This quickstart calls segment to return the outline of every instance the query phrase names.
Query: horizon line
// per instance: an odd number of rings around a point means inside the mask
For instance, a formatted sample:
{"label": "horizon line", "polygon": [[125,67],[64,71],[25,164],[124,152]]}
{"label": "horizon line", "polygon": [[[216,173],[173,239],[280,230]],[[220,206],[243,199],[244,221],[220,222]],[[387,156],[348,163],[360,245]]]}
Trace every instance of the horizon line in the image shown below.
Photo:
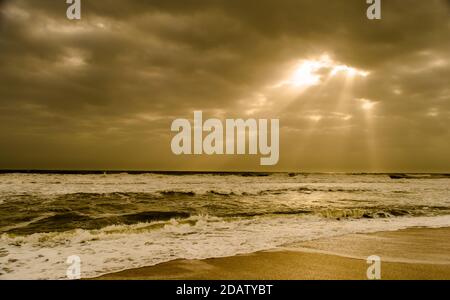
{"label": "horizon line", "polygon": [[415,171],[411,172],[405,171],[391,171],[393,172],[385,171],[381,172],[353,171],[344,172],[346,171],[266,171],[244,170],[229,170],[225,171],[213,170],[152,170],[122,169],[0,169],[0,174],[13,173],[57,174],[103,174],[107,173],[116,174],[120,173],[137,174],[151,173],[156,174],[178,174],[182,173],[187,174],[258,174],[377,174],[381,175],[398,174],[427,174],[446,175],[450,175],[450,172],[427,172],[421,171],[419,172]]}

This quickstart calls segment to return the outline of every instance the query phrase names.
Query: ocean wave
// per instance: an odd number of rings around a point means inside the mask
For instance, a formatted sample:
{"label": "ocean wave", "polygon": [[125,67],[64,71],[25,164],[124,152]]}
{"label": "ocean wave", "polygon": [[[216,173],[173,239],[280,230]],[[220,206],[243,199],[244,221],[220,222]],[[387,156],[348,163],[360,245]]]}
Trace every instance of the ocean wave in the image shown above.
{"label": "ocean wave", "polygon": [[[128,225],[161,221],[172,222],[190,218],[197,215],[207,215],[214,217],[232,219],[250,219],[258,217],[270,217],[275,218],[285,216],[314,216],[326,219],[344,220],[349,219],[384,219],[408,216],[414,217],[427,216],[433,216],[450,214],[450,208],[441,206],[388,206],[330,207],[307,207],[300,209],[285,208],[281,209],[264,207],[257,209],[239,207],[239,204],[228,203],[226,208],[222,202],[213,202],[208,205],[204,205],[199,209],[194,209],[174,211],[160,210],[139,211],[123,214],[112,213],[108,214],[90,215],[63,209],[52,210],[41,216],[31,215],[15,220],[15,224],[0,228],[0,232],[18,235],[28,235],[36,233],[55,232],[62,232],[77,229],[91,230],[104,228],[113,225]],[[103,205],[112,205],[105,202]]]}
{"label": "ocean wave", "polygon": [[382,231],[392,231],[412,227],[450,227],[450,215],[434,217],[403,217],[391,219],[351,219],[338,221],[311,216],[307,217],[291,216],[245,218],[229,219],[210,216],[192,216],[186,219],[162,221],[129,225],[112,225],[104,228],[93,230],[78,229],[65,232],[38,233],[27,236],[17,236],[6,234],[0,236],[1,249],[0,264],[3,268],[0,272],[0,279],[61,279],[66,277],[66,257],[73,255],[80,256],[82,264],[82,277],[85,278],[130,268],[152,265],[176,259],[199,259],[229,256],[271,249],[298,242],[330,237],[353,233],[364,233]]}
{"label": "ocean wave", "polygon": [[389,177],[392,179],[443,179],[450,178],[450,174],[444,174],[446,173],[440,174],[436,173],[424,174],[403,174],[397,173],[395,174],[389,174]]}
{"label": "ocean wave", "polygon": [[190,214],[186,212],[150,211],[145,211],[130,214],[116,215],[105,217],[92,217],[74,212],[67,212],[55,214],[40,218],[38,218],[33,221],[29,222],[23,226],[19,226],[3,231],[4,232],[17,235],[19,234],[23,235],[36,233],[55,232],[62,232],[77,229],[84,229],[88,230],[101,228],[116,224],[123,224],[127,225],[157,221],[164,221],[174,219],[189,218]]}
{"label": "ocean wave", "polygon": [[[4,196],[0,200],[0,204],[4,202],[27,202],[38,198],[40,199],[45,198],[66,199],[72,201],[80,201],[103,199],[124,199],[147,198],[151,199],[171,197],[189,197],[210,195],[211,196],[253,196],[286,193],[292,192],[303,193],[321,192],[344,193],[361,193],[374,191],[373,189],[354,187],[338,187],[316,186],[299,186],[276,188],[260,186],[256,186],[251,190],[246,190],[239,186],[224,187],[219,189],[192,189],[186,188],[164,189],[159,190],[138,192],[133,191],[93,192],[67,192],[53,195],[41,194],[37,193],[33,194],[24,193],[17,193]],[[396,191],[400,193],[405,191]]]}
{"label": "ocean wave", "polygon": [[159,191],[155,193],[165,196],[174,197],[185,196],[192,197],[196,195],[197,194],[193,191],[183,191],[170,190],[166,190],[162,191]]}
{"label": "ocean wave", "polygon": [[407,216],[423,216],[430,215],[430,216],[450,214],[450,207],[412,207],[408,206],[400,207],[381,207],[362,207],[356,208],[352,207],[332,208],[328,208],[293,210],[276,211],[252,212],[232,213],[223,215],[221,216],[234,217],[245,217],[268,216],[295,215],[312,215],[322,217],[328,219],[334,219],[338,220],[345,219],[364,219],[387,218],[391,218]]}

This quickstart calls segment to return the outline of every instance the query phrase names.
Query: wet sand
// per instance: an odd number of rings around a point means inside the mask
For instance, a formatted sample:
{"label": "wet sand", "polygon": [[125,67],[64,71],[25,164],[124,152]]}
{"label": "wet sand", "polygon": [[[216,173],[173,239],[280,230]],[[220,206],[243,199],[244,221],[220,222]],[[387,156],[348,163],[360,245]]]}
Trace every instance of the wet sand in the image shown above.
{"label": "wet sand", "polygon": [[381,279],[418,279],[450,279],[450,228],[425,229],[417,228],[390,232],[383,232],[371,234],[355,234],[295,244],[282,248],[273,250],[229,257],[198,260],[177,260],[153,266],[127,270],[102,276],[97,278],[102,280],[117,279],[146,279],[189,280],[193,279],[206,280],[274,280],[297,279],[301,280],[326,279],[341,279],[362,280],[367,279],[366,271],[369,266],[366,260],[368,256],[375,255],[381,257]]}

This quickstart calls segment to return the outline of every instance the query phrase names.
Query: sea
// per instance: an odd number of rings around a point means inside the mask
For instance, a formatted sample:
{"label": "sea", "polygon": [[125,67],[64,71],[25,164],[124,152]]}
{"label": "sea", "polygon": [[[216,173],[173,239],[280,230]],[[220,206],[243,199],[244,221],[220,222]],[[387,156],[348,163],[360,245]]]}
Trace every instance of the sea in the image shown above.
{"label": "sea", "polygon": [[368,233],[418,227],[438,228],[450,226],[450,176],[446,174],[365,174],[251,173],[139,172],[25,172],[17,173],[3,172],[0,176],[0,279],[67,279],[68,258],[75,255],[80,258],[81,278],[88,278],[127,269],[154,265],[177,259],[200,259],[230,256],[280,248],[300,242],[355,233]]}

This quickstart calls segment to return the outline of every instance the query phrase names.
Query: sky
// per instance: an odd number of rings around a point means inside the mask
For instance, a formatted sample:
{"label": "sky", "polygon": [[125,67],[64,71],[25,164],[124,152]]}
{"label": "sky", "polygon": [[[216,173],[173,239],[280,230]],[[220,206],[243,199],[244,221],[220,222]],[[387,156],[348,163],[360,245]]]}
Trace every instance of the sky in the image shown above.
{"label": "sky", "polygon": [[[203,0],[136,0],[82,1],[81,20],[67,20],[66,15],[67,4],[62,0],[0,0],[0,169],[83,169],[342,172],[450,172],[450,0],[383,0],[381,20],[368,20],[366,16],[367,3],[363,0]],[[171,123],[178,118],[192,119],[194,110],[202,110],[204,118],[280,119],[280,159],[278,165],[262,167],[259,163],[260,156],[215,155],[177,156],[171,152]]]}

